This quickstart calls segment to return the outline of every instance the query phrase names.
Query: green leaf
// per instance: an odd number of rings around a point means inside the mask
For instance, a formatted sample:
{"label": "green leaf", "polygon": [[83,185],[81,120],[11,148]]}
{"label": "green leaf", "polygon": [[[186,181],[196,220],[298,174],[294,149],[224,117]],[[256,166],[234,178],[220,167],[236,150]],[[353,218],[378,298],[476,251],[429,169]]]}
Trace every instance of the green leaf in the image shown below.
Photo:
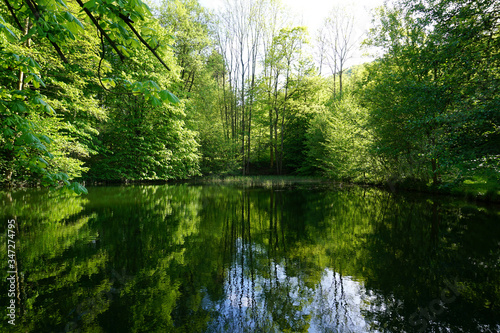
{"label": "green leaf", "polygon": [[62,6],[66,8],[68,8],[66,4],[65,5],[64,1],[60,0],[54,0]]}
{"label": "green leaf", "polygon": [[103,78],[102,81],[103,83],[107,84],[111,87],[115,87],[116,86],[116,82],[111,78]]}
{"label": "green leaf", "polygon": [[48,162],[43,159],[44,158],[39,157],[37,158],[39,162],[43,163],[45,167],[48,166]]}
{"label": "green leaf", "polygon": [[155,91],[159,91],[160,89],[159,85],[154,81],[150,80],[149,82],[148,80],[149,85],[155,89],[157,90]]}
{"label": "green leaf", "polygon": [[76,39],[72,31],[68,29],[69,30],[67,30],[69,35],[71,39],[76,40]]}
{"label": "green leaf", "polygon": [[[17,42],[19,39],[8,27],[0,23],[0,31],[4,32],[6,31],[7,33],[5,34],[9,42]],[[3,22],[3,17],[2,20]]]}
{"label": "green leaf", "polygon": [[42,99],[38,97],[35,97],[34,100],[35,103],[43,106],[45,110],[47,113],[55,115],[56,113],[54,109],[46,102]]}
{"label": "green leaf", "polygon": [[130,37],[132,38],[127,39],[128,44],[132,47],[134,48],[138,48],[142,45],[141,44],[136,38]]}
{"label": "green leaf", "polygon": [[144,92],[143,91],[143,84],[140,82],[135,82],[132,86],[132,92],[135,94]]}
{"label": "green leaf", "polygon": [[96,7],[96,0],[91,0],[87,2],[84,5],[85,8],[90,9],[94,9],[92,8]]}
{"label": "green leaf", "polygon": [[9,128],[5,128],[4,131],[4,135],[5,137],[9,137],[13,135],[14,133],[14,131]]}
{"label": "green leaf", "polygon": [[117,48],[121,50],[121,53],[122,51],[124,55],[128,57],[129,56],[130,56],[129,50],[124,46],[122,45],[118,45]]}
{"label": "green leaf", "polygon": [[162,102],[163,101],[159,99],[154,96],[151,96],[150,99],[152,105],[155,106],[161,106]]}
{"label": "green leaf", "polygon": [[77,24],[77,25],[81,27],[82,30],[84,30],[84,26],[77,18],[73,16],[74,20],[73,18],[73,22]]}
{"label": "green leaf", "polygon": [[128,36],[129,34],[127,30],[120,24],[116,24],[116,23],[112,25],[117,28],[118,28],[118,29],[123,36]]}
{"label": "green leaf", "polygon": [[45,142],[49,144],[51,143],[51,139],[47,136],[45,135],[41,135],[39,138],[40,140]]}
{"label": "green leaf", "polygon": [[[65,12],[64,15],[65,19],[68,21],[66,25],[66,27],[71,33],[76,34],[80,31],[84,30],[84,26],[83,25],[80,21],[69,12]],[[70,35],[71,39],[75,39],[75,37]]]}
{"label": "green leaf", "polygon": [[37,74],[31,73],[30,74],[27,78],[26,81],[29,82],[32,80],[34,80],[33,83],[34,87],[38,89],[41,86],[45,87],[45,83],[43,81]]}
{"label": "green leaf", "polygon": [[31,69],[35,69],[40,70],[41,68],[39,64],[34,60],[32,60],[34,59],[30,57],[26,58],[28,59],[28,65],[29,65]]}
{"label": "green leaf", "polygon": [[24,133],[19,139],[23,142],[29,145],[35,143],[40,142],[38,138],[36,138],[36,136],[31,133]]}
{"label": "green leaf", "polygon": [[176,96],[169,91],[168,90],[164,90],[159,92],[160,98],[163,100],[167,100],[172,103],[175,104],[179,103],[180,101]]}
{"label": "green leaf", "polygon": [[12,111],[20,113],[28,112],[28,110],[26,107],[24,102],[16,101],[17,102],[13,102],[10,108]]}
{"label": "green leaf", "polygon": [[83,186],[77,182],[73,182],[72,184],[67,187],[72,190],[77,194],[79,195],[83,193],[86,194],[88,194],[88,190]]}
{"label": "green leaf", "polygon": [[66,11],[63,16],[70,22],[72,22],[74,19],[74,17],[70,12]]}
{"label": "green leaf", "polygon": [[66,181],[70,178],[69,177],[66,173],[62,172],[59,172],[53,175],[54,179],[61,181]]}

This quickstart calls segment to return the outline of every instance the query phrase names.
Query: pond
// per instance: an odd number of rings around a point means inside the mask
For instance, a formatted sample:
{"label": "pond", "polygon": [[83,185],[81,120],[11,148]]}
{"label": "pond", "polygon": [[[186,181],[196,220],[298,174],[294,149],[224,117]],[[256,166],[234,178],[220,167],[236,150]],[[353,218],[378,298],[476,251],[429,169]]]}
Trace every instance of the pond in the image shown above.
{"label": "pond", "polygon": [[[500,207],[463,202],[451,197],[396,193],[370,188],[307,184],[291,186],[248,187],[180,184],[155,186],[88,187],[89,194],[81,197],[42,190],[24,190],[0,193],[4,266],[1,305],[15,304],[15,326],[9,323],[8,310],[3,314],[0,331],[13,332],[495,332],[500,330]],[[15,241],[15,253],[8,265],[7,243],[10,238]],[[15,280],[14,294],[9,293],[11,275]]]}

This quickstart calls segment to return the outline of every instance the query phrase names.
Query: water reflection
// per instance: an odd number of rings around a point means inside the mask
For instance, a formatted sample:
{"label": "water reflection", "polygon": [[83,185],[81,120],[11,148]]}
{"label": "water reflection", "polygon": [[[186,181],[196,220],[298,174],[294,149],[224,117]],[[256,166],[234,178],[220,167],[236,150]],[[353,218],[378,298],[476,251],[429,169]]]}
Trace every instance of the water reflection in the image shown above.
{"label": "water reflection", "polygon": [[287,275],[287,270],[283,265],[272,263],[272,277],[267,278],[255,272],[247,277],[242,266],[236,262],[227,273],[224,289],[226,298],[215,302],[210,299],[210,295],[206,293],[202,304],[206,310],[215,312],[215,318],[209,323],[207,331],[212,332],[281,332],[285,331],[302,332],[368,332],[370,325],[366,321],[361,310],[370,296],[360,282],[354,280],[350,277],[345,277],[329,269],[325,269],[319,283],[310,288],[304,285],[303,281],[298,278]]}
{"label": "water reflection", "polygon": [[[424,332],[459,331],[470,332],[499,331],[500,305],[500,231],[498,207],[477,206],[446,198],[392,194],[374,189],[296,188],[267,189],[178,185],[90,188],[87,197],[31,190],[0,194],[2,220],[15,217],[19,226],[16,247],[19,290],[16,327],[8,326],[6,317],[0,324],[1,331],[38,332]],[[4,292],[0,297],[3,305],[10,301]],[[6,235],[6,225],[1,225],[0,232]]]}

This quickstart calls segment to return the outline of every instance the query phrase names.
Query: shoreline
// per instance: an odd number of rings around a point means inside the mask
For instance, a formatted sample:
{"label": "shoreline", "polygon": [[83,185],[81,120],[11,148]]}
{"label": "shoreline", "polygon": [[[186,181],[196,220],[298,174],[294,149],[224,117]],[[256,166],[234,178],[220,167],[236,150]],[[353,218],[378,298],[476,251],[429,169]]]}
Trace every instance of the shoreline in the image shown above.
{"label": "shoreline", "polygon": [[[188,179],[152,180],[107,180],[93,181],[85,180],[78,182],[84,186],[159,185],[189,184],[196,185],[236,185],[252,187],[282,187],[298,185],[317,184],[326,184],[342,186],[365,186],[379,188],[395,193],[398,192],[410,192],[437,195],[443,195],[457,198],[472,202],[482,202],[500,204],[500,189],[491,189],[485,190],[476,184],[462,184],[458,186],[452,186],[452,184],[443,184],[438,187],[426,185],[422,186],[412,186],[406,183],[370,182],[361,182],[339,181],[323,177],[296,176],[290,175],[266,175],[230,176],[214,176],[201,176]],[[21,184],[8,187],[1,187],[1,190],[16,190],[30,188],[45,188],[39,184]]]}

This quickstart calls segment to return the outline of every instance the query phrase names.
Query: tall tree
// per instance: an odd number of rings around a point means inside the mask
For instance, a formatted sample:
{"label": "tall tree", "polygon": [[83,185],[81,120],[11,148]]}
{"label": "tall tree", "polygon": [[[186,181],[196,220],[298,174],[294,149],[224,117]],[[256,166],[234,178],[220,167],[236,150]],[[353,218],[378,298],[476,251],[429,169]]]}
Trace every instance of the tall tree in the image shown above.
{"label": "tall tree", "polygon": [[[364,66],[356,66],[346,78],[343,93],[341,98],[332,99],[331,96],[326,100],[310,122],[310,125],[307,129],[306,139],[307,155],[301,171],[308,173],[317,173],[333,179],[344,181],[365,181],[367,177],[374,177],[373,169],[377,164],[369,152],[371,141],[370,131],[367,125],[368,110],[360,107],[358,89],[359,80],[363,77]],[[331,76],[328,80],[334,80]]]}
{"label": "tall tree", "polygon": [[[265,15],[269,19],[265,21],[265,32],[262,41],[262,51],[263,55],[262,68],[262,74],[264,89],[267,100],[270,101],[274,98],[276,101],[278,85],[274,84],[278,81],[271,79],[279,75],[279,71],[277,68],[277,64],[272,58],[275,37],[278,36],[281,30],[286,27],[289,22],[290,18],[287,11],[280,1],[271,1],[268,6]],[[274,130],[275,126],[274,117],[274,108],[269,105],[265,109],[267,110],[268,114],[267,124],[269,129],[269,137],[268,142],[270,161],[269,165],[271,169],[275,166],[276,156],[275,156],[277,137]]]}
{"label": "tall tree", "polygon": [[174,39],[173,48],[178,65],[181,67],[180,78],[183,81],[182,92],[190,93],[195,85],[206,63],[206,59],[210,54],[210,49],[212,42],[209,37],[210,14],[199,4],[197,0],[175,0],[173,1],[164,1],[157,10],[157,16],[162,26],[170,31]]}
{"label": "tall tree", "polygon": [[274,149],[274,156],[276,160],[276,174],[282,174],[283,170],[284,151],[287,123],[293,120],[296,111],[300,110],[292,106],[292,102],[295,98],[300,99],[305,91],[304,81],[307,76],[311,76],[314,68],[303,51],[303,46],[307,41],[307,31],[305,27],[282,28],[279,33],[273,40],[273,42],[266,55],[264,66],[268,68],[267,72],[263,72],[269,76],[262,78],[264,84],[262,85],[263,93],[262,101],[266,106],[267,109],[272,111],[271,121],[272,135],[272,146]]}
{"label": "tall tree", "polygon": [[228,82],[234,94],[238,99],[233,106],[233,127],[234,139],[239,140],[241,145],[242,174],[248,173],[250,162],[252,123],[252,114],[258,62],[258,55],[260,50],[264,24],[264,9],[265,1],[257,1],[251,2],[240,0],[225,1],[225,6],[219,14],[217,36],[219,53],[223,55],[229,77]]}
{"label": "tall tree", "polygon": [[355,45],[354,34],[354,15],[347,10],[346,7],[335,6],[331,10],[318,31],[317,44],[318,51],[320,52],[320,72],[324,62],[328,65],[333,76],[333,95],[335,96],[337,92],[336,81],[337,75],[339,80],[339,93],[342,94],[343,84],[343,75],[347,61],[351,58]]}

